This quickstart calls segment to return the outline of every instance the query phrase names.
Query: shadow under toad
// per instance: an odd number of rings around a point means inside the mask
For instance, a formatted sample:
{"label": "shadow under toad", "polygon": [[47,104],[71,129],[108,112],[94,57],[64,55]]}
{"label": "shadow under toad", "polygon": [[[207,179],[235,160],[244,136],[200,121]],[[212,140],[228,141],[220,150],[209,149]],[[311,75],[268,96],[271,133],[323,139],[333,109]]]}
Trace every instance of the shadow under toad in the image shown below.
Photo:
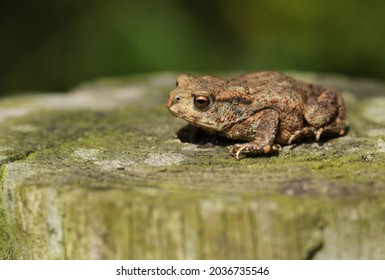
{"label": "shadow under toad", "polygon": [[[188,124],[181,128],[176,132],[176,136],[181,142],[194,144],[203,149],[207,148],[211,148],[217,146],[230,148],[233,145],[239,143],[245,142],[247,141],[233,140],[229,139],[217,133],[211,133],[201,128]],[[315,142],[314,137],[305,137],[292,144],[290,150],[292,150],[299,146],[303,144],[310,144]],[[246,154],[242,157],[273,157],[279,155],[279,150],[265,154]],[[321,140],[316,143],[320,146],[322,146],[327,142],[334,136],[326,134],[322,136]],[[349,127],[346,127],[346,135],[349,131]]]}

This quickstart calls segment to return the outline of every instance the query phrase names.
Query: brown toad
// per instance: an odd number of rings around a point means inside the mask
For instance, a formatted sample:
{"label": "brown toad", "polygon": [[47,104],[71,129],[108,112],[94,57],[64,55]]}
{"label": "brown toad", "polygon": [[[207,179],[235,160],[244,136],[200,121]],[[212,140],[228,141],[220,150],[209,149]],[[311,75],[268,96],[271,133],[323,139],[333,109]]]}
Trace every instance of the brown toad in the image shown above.
{"label": "brown toad", "polygon": [[264,154],[279,150],[277,144],[289,144],[304,137],[315,136],[315,140],[319,141],[321,135],[330,136],[341,136],[345,134],[345,107],[341,95],[333,89],[327,89],[319,85],[306,83],[277,72],[261,72],[245,74],[230,80],[221,79],[210,76],[196,77],[190,74],[180,74],[177,79],[176,88],[169,95],[167,107],[172,114],[185,120],[194,126],[210,132],[217,133],[233,140],[248,141],[244,143],[234,144],[229,153],[239,159],[240,155],[248,153],[256,154],[260,153]]}

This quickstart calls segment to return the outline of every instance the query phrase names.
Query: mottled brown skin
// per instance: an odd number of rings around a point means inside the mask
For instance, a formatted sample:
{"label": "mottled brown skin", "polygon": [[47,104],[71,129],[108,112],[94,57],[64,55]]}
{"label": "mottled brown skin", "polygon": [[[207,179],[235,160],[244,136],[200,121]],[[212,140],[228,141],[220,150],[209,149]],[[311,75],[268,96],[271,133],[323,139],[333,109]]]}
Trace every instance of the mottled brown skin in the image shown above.
{"label": "mottled brown skin", "polygon": [[341,95],[333,89],[327,89],[319,85],[302,82],[277,72],[261,72],[247,74],[228,80],[207,76],[196,77],[189,74],[180,74],[177,79],[177,87],[169,95],[167,107],[172,114],[185,120],[194,126],[198,127],[210,132],[217,133],[233,140],[248,141],[244,143],[235,144],[229,153],[239,159],[241,154],[265,154],[278,150],[277,144],[284,145],[314,135],[316,141],[320,140],[321,135],[332,136],[341,136],[345,134],[345,107]]}

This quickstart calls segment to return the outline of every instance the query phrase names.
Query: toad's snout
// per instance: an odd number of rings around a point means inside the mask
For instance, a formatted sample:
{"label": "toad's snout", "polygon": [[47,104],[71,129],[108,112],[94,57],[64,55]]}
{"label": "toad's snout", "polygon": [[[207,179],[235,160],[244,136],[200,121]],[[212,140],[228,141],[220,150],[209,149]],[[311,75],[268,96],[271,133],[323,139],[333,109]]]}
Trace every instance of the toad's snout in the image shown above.
{"label": "toad's snout", "polygon": [[181,97],[176,93],[171,92],[167,101],[166,106],[170,111],[171,109],[171,107],[176,104],[180,101]]}
{"label": "toad's snout", "polygon": [[173,98],[169,97],[166,103],[166,106],[169,110],[170,108],[174,103]]}

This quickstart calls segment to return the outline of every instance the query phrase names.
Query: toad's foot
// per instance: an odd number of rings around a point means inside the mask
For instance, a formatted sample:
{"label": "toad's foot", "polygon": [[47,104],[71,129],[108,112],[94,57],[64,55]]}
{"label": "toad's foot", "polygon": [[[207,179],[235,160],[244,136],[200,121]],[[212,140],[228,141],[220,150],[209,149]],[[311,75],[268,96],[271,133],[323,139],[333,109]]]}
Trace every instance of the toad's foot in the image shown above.
{"label": "toad's foot", "polygon": [[335,134],[337,133],[340,137],[341,136],[345,134],[345,130],[344,127],[340,128],[336,128],[333,126],[328,126],[326,127],[322,127],[317,129],[313,127],[305,127],[300,130],[296,131],[288,140],[288,144],[292,144],[292,143],[300,138],[307,137],[314,135],[316,141],[318,142],[320,139],[322,134],[326,133],[327,135],[328,133]]}
{"label": "toad's foot", "polygon": [[291,144],[295,141],[299,139],[304,137],[308,137],[312,135],[316,135],[316,139],[318,134],[318,140],[322,132],[321,130],[319,134],[317,131],[314,127],[305,127],[295,132],[291,136],[288,141],[288,144]]}
{"label": "toad's foot", "polygon": [[240,160],[240,155],[249,153],[254,154],[267,154],[271,152],[275,152],[279,150],[279,146],[274,144],[262,146],[252,142],[248,142],[250,143],[236,144],[231,148],[230,153],[233,156],[238,160]]}

